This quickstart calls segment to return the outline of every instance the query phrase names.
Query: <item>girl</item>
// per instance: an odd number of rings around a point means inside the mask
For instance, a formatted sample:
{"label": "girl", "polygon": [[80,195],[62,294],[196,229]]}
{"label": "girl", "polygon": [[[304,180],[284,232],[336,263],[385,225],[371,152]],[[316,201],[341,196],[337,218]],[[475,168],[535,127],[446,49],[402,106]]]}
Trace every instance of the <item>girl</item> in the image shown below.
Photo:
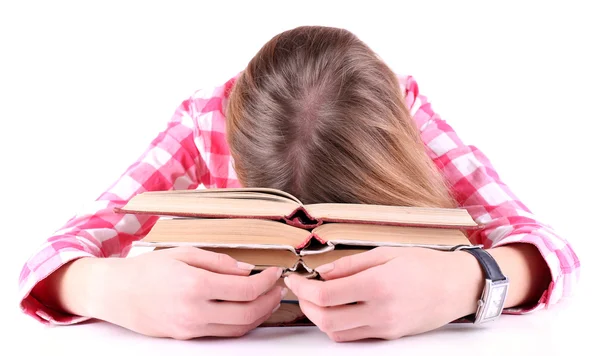
{"label": "girl", "polygon": [[371,338],[392,339],[429,331],[457,320],[480,320],[483,316],[477,305],[491,305],[487,297],[480,301],[483,291],[489,292],[490,266],[495,268],[508,292],[493,302],[501,313],[520,314],[551,306],[570,293],[577,280],[579,261],[568,242],[535,218],[502,181],[482,152],[463,143],[451,127],[434,112],[412,77],[396,76],[376,54],[353,34],[343,29],[313,26],[296,28],[279,34],[263,46],[243,71],[218,88],[197,92],[182,102],[164,131],[153,140],[143,155],[84,212],[75,216],[41,246],[26,263],[20,276],[20,304],[23,311],[43,323],[68,325],[95,317],[147,335],[185,339],[207,336],[241,336],[263,323],[278,306],[286,290],[275,284],[283,272],[275,267],[250,276],[251,267],[228,256],[192,248],[164,250],[125,259],[132,242],[145,236],[157,218],[115,214],[112,210],[142,191],[247,186],[276,188],[288,191],[306,203],[335,202],[466,208],[484,228],[468,235],[472,243],[482,245],[489,257],[483,262],[466,251],[446,252],[420,248],[381,248],[335,261],[318,269],[324,281],[309,280],[291,275],[285,283],[298,297],[303,312],[335,342]]}

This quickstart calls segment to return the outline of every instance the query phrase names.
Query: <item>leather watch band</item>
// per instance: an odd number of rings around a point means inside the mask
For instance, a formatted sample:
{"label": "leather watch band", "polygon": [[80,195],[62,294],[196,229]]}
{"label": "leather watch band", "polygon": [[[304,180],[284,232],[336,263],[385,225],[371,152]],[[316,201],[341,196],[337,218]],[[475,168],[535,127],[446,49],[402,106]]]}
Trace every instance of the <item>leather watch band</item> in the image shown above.
{"label": "leather watch band", "polygon": [[479,262],[484,272],[486,278],[492,280],[493,282],[506,279],[501,270],[499,266],[495,260],[488,252],[483,249],[479,248],[469,248],[461,250],[468,253],[469,253],[475,257]]}

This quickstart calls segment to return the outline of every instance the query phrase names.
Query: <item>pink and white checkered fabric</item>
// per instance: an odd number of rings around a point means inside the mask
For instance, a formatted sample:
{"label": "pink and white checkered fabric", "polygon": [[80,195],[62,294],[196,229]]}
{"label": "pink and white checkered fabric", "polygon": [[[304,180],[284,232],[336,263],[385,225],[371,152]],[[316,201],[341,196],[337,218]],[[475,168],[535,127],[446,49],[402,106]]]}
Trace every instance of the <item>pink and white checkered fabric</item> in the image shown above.
{"label": "pink and white checkered fabric", "polygon": [[[179,106],[164,131],[154,138],[143,155],[114,183],[82,212],[75,216],[41,246],[24,265],[19,280],[20,304],[22,311],[43,323],[57,325],[81,322],[87,318],[60,313],[44,306],[30,294],[33,286],[70,260],[85,257],[97,258],[126,255],[133,241],[141,239],[155,223],[156,219],[141,216],[113,214],[113,208],[122,205],[136,194],[146,191],[158,190],[236,187],[240,186],[235,174],[224,133],[225,119],[223,112],[234,77],[221,86],[196,92]],[[410,76],[399,76],[406,102],[434,161],[451,184],[458,197],[459,203],[470,212],[476,221],[487,226],[470,239],[489,248],[517,242],[534,244],[545,258],[552,275],[552,281],[537,304],[527,309],[506,309],[504,313],[521,314],[553,305],[572,292],[579,278],[580,262],[567,241],[537,219],[500,179],[490,162],[480,150],[462,142],[455,131],[433,111],[426,97],[420,94],[417,82]]]}

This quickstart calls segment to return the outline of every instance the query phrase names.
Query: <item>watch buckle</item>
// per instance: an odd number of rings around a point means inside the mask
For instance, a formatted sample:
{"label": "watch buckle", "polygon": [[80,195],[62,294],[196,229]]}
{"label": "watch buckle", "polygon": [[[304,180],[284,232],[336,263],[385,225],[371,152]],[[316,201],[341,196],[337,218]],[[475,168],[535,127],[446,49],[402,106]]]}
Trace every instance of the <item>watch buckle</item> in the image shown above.
{"label": "watch buckle", "polygon": [[457,245],[452,248],[452,251],[457,251],[471,249],[482,249],[484,246],[480,244],[476,245]]}

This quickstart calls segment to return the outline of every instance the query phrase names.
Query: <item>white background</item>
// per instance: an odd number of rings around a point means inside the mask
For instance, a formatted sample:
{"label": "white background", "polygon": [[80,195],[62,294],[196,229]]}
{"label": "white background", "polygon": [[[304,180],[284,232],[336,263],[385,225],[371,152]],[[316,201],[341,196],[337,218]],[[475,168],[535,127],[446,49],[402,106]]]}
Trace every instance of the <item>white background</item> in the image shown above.
{"label": "white background", "polygon": [[594,259],[598,245],[598,162],[599,38],[598,12],[594,1],[471,1],[322,1],[285,2],[267,1],[139,1],[4,1],[0,3],[0,218],[4,248],[0,272],[0,307],[12,316],[18,313],[15,295],[20,268],[35,247],[70,218],[81,205],[101,194],[138,156],[163,128],[178,104],[196,89],[223,83],[240,70],[264,43],[277,33],[301,25],[326,25],[348,28],[365,41],[398,73],[414,75],[436,111],[453,126],[465,142],[479,147],[490,158],[502,178],[534,213],[570,240],[583,262],[583,281],[597,265]]}

